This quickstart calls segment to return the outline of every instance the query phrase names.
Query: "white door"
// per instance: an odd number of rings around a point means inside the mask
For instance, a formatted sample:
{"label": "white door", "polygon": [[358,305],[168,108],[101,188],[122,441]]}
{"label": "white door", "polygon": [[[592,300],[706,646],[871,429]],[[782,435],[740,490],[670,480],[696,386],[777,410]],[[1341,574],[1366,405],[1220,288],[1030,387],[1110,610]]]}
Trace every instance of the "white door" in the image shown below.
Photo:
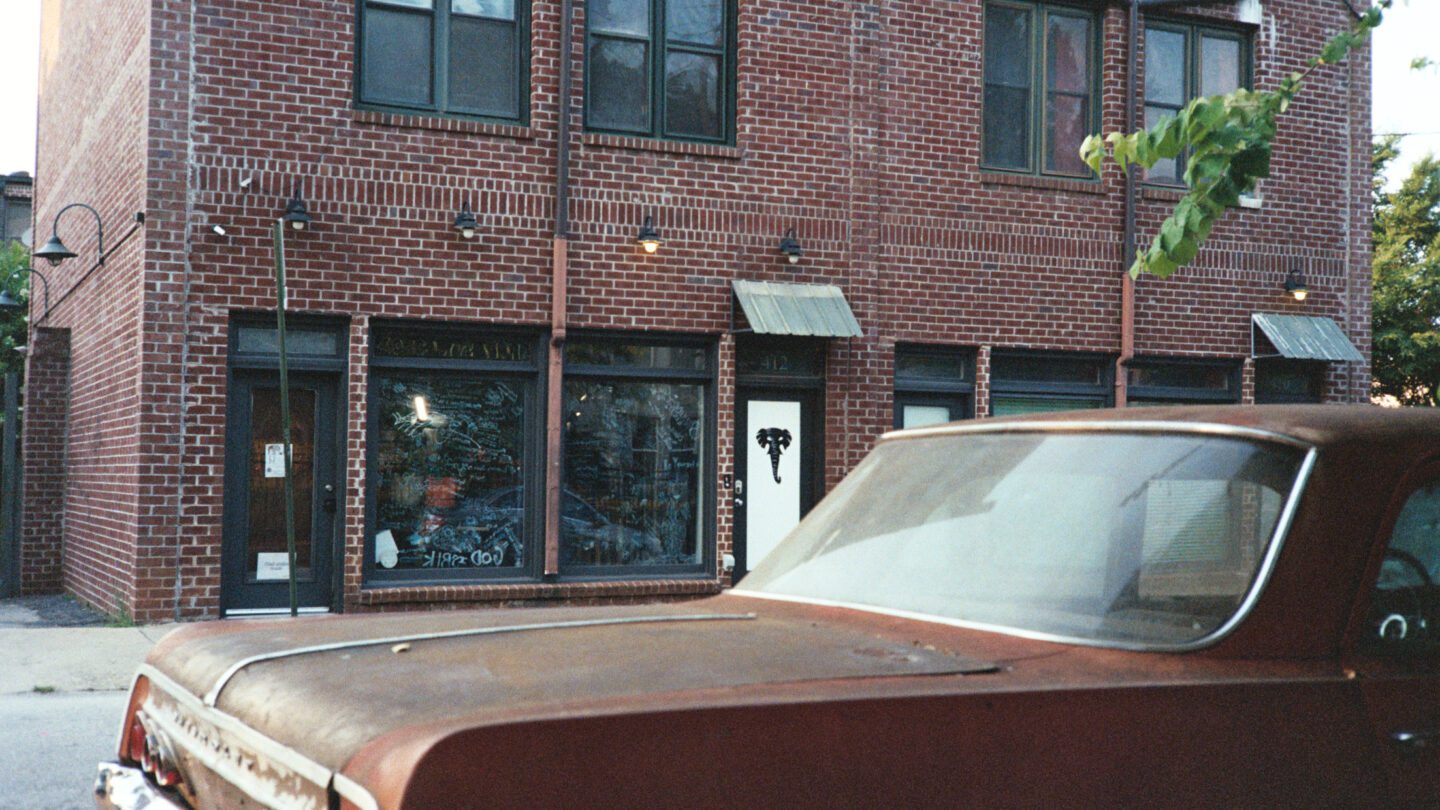
{"label": "white door", "polygon": [[801,519],[806,476],[801,462],[807,439],[802,429],[802,402],[792,399],[756,399],[747,401],[745,411],[746,435],[740,438],[747,443],[742,492],[736,495],[744,502],[744,563],[746,570],[754,569]]}

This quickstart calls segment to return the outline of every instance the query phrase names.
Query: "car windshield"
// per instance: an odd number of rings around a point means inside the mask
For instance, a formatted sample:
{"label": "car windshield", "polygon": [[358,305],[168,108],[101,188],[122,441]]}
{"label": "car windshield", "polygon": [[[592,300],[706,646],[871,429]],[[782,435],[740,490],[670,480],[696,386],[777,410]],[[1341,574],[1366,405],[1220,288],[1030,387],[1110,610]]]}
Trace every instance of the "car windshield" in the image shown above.
{"label": "car windshield", "polygon": [[959,433],[900,438],[884,442],[740,583],[741,590],[923,614],[996,629],[1117,646],[1166,648],[1192,644],[1215,632],[1238,611],[1256,579],[1304,459],[1304,451],[1290,446],[1205,434],[1036,432]]}

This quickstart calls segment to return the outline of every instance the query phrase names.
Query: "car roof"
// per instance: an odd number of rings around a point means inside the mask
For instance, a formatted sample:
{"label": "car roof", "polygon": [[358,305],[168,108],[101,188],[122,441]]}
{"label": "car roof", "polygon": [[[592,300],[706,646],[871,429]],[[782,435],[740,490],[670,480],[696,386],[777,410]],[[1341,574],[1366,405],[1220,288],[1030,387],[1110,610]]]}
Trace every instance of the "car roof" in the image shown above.
{"label": "car roof", "polygon": [[886,440],[949,433],[1002,432],[1011,430],[1080,429],[1091,426],[1101,430],[1123,429],[1129,425],[1147,430],[1205,431],[1216,429],[1240,429],[1245,432],[1257,431],[1315,447],[1356,442],[1389,445],[1429,437],[1440,446],[1440,409],[1418,408],[1385,408],[1368,405],[1194,405],[1069,411],[966,421],[940,426],[887,433]]}

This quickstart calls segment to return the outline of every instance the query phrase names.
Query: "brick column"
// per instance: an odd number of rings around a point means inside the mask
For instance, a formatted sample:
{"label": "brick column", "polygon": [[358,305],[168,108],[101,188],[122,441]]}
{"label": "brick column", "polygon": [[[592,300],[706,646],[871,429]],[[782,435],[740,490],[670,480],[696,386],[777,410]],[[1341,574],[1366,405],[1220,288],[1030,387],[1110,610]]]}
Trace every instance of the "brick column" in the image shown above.
{"label": "brick column", "polygon": [[20,588],[22,594],[56,593],[62,590],[62,573],[65,490],[65,456],[70,380],[70,330],[37,328],[31,332],[25,376],[22,447],[23,486],[20,543]]}

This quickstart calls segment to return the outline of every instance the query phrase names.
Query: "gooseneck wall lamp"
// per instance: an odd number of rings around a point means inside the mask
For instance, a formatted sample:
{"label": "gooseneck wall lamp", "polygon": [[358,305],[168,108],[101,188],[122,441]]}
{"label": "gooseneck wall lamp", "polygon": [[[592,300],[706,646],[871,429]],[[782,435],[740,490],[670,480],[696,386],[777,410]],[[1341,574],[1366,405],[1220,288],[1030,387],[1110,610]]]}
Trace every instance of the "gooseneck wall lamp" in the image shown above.
{"label": "gooseneck wall lamp", "polygon": [[1304,302],[1310,292],[1303,273],[1297,268],[1289,271],[1284,282],[1284,290],[1298,302]]}
{"label": "gooseneck wall lamp", "polygon": [[288,222],[295,230],[304,230],[312,220],[302,196],[300,183],[296,181],[293,195],[287,203],[283,217],[283,221]]}
{"label": "gooseneck wall lamp", "polygon": [[474,237],[478,228],[478,221],[471,208],[470,202],[467,198],[462,204],[460,211],[454,219],[453,227],[464,239],[470,239]]}
{"label": "gooseneck wall lamp", "polygon": [[32,254],[33,257],[43,258],[54,267],[64,260],[78,256],[66,246],[58,236],[58,224],[61,217],[68,211],[75,208],[81,208],[90,212],[95,219],[97,230],[97,251],[99,264],[103,264],[105,257],[103,223],[99,214],[94,208],[84,203],[77,202],[66,205],[57,212],[52,223],[52,235],[46,244]]}
{"label": "gooseneck wall lamp", "polygon": [[663,242],[654,224],[652,215],[647,214],[636,240],[646,253],[654,254]]}
{"label": "gooseneck wall lamp", "polygon": [[[48,281],[45,276],[33,268],[24,267],[17,270],[15,275],[18,276],[19,272],[28,272],[41,280],[42,284],[44,308],[39,320],[43,321],[50,311],[50,303]],[[0,310],[13,312],[25,309],[27,305],[23,302],[11,295],[9,291],[0,292]]]}
{"label": "gooseneck wall lamp", "polygon": [[780,252],[785,256],[790,264],[794,264],[798,263],[803,253],[801,245],[797,237],[795,228],[791,227],[786,232],[781,240],[779,247]]}

